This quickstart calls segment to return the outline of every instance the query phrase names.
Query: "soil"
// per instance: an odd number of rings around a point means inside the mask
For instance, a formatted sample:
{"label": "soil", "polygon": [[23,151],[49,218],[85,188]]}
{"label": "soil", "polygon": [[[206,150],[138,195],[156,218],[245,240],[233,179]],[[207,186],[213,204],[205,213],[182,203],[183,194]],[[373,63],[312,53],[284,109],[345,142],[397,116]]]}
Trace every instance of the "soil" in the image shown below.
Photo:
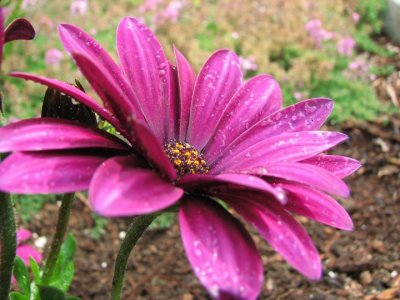
{"label": "soil", "polygon": [[[350,140],[336,149],[335,152],[358,159],[363,163],[363,168],[346,180],[352,189],[352,196],[345,200],[339,200],[350,213],[355,224],[355,231],[345,232],[321,225],[303,218],[299,219],[309,231],[320,252],[324,268],[324,276],[320,282],[311,282],[296,272],[265,242],[257,235],[253,234],[264,263],[265,279],[261,299],[354,299],[379,300],[400,299],[400,133],[400,116],[394,116],[373,122],[365,123],[353,121],[342,124],[340,128],[333,128],[345,132],[350,136]],[[184,253],[181,243],[177,222],[169,228],[147,231],[140,241],[131,257],[126,275],[124,299],[210,299],[206,292],[194,275]],[[83,201],[75,201],[69,230],[77,237],[78,245],[76,257],[76,276],[71,288],[70,293],[83,299],[111,299],[109,295],[113,271],[113,264],[121,239],[121,232],[125,231],[130,223],[128,219],[111,219],[106,226],[106,232],[97,240],[90,237],[90,229],[95,225],[84,197],[78,197]],[[50,239],[55,227],[57,206],[48,202],[37,216],[33,218],[27,228]]]}

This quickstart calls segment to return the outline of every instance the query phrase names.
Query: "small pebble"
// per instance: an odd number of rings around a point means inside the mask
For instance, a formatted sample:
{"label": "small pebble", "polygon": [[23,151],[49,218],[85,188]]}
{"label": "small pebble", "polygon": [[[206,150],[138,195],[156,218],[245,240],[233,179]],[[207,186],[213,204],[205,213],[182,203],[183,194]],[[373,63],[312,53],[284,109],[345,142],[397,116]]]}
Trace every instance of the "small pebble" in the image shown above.
{"label": "small pebble", "polygon": [[47,238],[44,236],[40,237],[38,237],[34,242],[34,244],[37,248],[42,249],[44,248],[47,243]]}
{"label": "small pebble", "polygon": [[368,271],[363,271],[360,275],[360,279],[361,283],[365,286],[370,284],[373,280],[371,273]]}

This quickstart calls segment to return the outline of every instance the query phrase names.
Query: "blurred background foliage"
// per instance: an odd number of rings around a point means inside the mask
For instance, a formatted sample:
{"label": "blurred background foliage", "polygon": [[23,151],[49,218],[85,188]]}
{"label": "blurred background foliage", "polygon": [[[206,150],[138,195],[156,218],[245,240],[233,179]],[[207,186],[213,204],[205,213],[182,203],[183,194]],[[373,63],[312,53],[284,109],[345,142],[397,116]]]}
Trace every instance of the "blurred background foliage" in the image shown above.
{"label": "blurred background foliage", "polygon": [[[243,71],[247,78],[260,73],[271,73],[281,84],[286,104],[314,97],[327,97],[335,100],[335,108],[330,122],[337,123],[350,118],[365,120],[372,119],[383,113],[394,111],[396,103],[379,100],[374,85],[378,80],[389,77],[395,70],[389,62],[394,53],[388,44],[377,43],[376,38],[382,31],[382,15],[386,8],[386,0],[323,0],[319,1],[303,0],[284,1],[280,0],[149,0],[142,1],[128,0],[105,1],[83,0],[24,0],[11,2],[7,8],[8,16],[14,11],[16,15],[27,17],[37,30],[37,36],[33,42],[10,43],[6,45],[3,74],[14,70],[30,72],[74,83],[75,77],[82,82],[90,94],[90,89],[71,60],[63,50],[57,35],[57,26],[61,23],[73,23],[91,34],[116,58],[115,43],[115,31],[122,16],[133,16],[143,19],[156,33],[172,62],[172,44],[176,45],[188,58],[198,71],[211,52],[219,48],[233,49],[241,58]],[[9,120],[39,116],[45,87],[17,79],[3,78],[6,116]],[[36,199],[32,209],[38,209]],[[160,220],[160,226],[167,222]]]}

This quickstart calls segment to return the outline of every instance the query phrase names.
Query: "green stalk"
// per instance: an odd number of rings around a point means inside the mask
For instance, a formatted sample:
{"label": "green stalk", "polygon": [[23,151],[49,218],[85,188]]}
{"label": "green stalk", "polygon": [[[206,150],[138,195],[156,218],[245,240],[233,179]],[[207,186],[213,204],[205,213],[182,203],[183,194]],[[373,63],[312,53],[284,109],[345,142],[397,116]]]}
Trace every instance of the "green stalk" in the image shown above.
{"label": "green stalk", "polygon": [[13,203],[9,194],[0,193],[0,260],[0,299],[8,299],[11,285],[11,281],[14,262],[16,254],[16,249],[17,245],[16,238],[16,229],[15,214],[14,210]]}
{"label": "green stalk", "polygon": [[42,284],[48,285],[53,275],[55,265],[59,256],[60,250],[66,235],[68,225],[71,212],[72,205],[74,197],[73,193],[63,195],[61,206],[59,210],[58,222],[57,223],[55,235],[54,235],[48,256],[45,262],[42,280]]}
{"label": "green stalk", "polygon": [[114,275],[112,285],[111,300],[120,300],[122,292],[124,280],[125,272],[130,254],[139,239],[155,218],[161,214],[156,212],[155,214],[145,215],[135,217],[128,230],[119,250],[115,264]]}

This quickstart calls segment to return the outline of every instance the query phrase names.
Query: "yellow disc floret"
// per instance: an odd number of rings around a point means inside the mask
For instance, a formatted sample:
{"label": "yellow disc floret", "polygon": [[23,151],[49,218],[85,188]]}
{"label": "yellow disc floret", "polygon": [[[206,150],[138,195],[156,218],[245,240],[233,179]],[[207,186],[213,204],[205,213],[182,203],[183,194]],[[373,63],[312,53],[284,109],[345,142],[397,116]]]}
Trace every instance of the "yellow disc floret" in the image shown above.
{"label": "yellow disc floret", "polygon": [[180,176],[188,174],[203,174],[208,173],[209,169],[205,160],[202,154],[189,144],[180,142],[173,141],[164,145],[165,152],[174,166]]}

